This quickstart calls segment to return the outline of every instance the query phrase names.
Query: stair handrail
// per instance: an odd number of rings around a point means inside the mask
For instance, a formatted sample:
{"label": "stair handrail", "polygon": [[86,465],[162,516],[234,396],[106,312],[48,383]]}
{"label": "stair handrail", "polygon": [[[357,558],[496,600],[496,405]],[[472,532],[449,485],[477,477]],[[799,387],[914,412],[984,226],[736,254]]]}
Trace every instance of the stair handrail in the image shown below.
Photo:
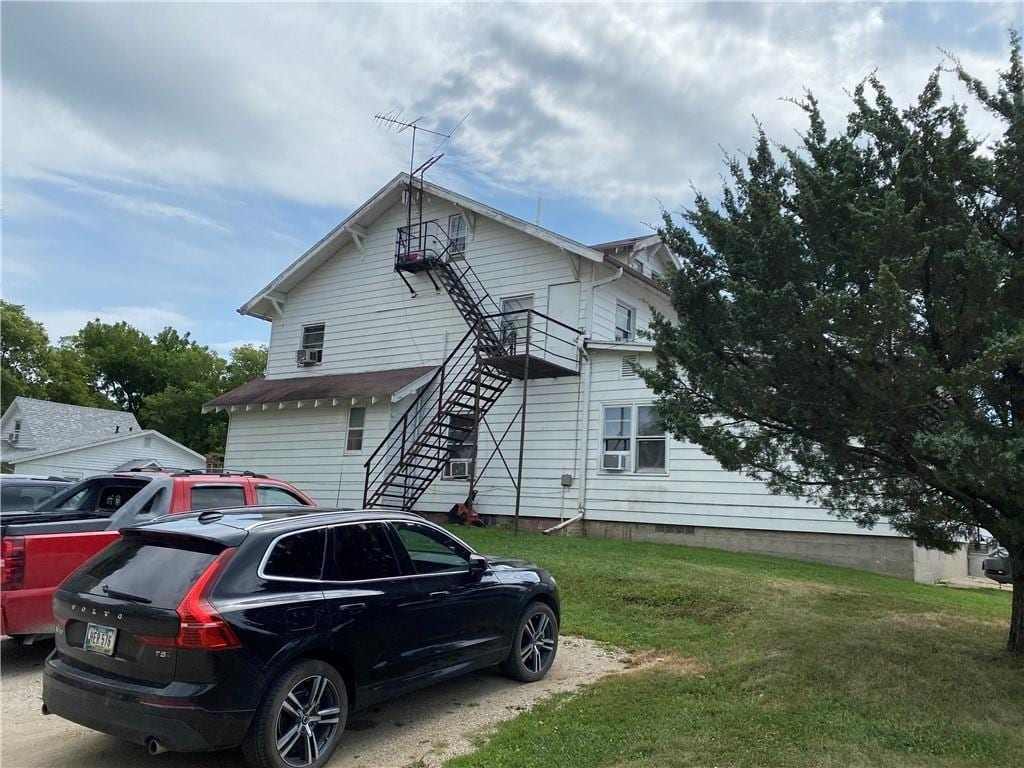
{"label": "stair handrail", "polygon": [[470,328],[432,375],[421,387],[421,391],[396,422],[364,463],[364,467],[368,470],[371,462],[385,445],[413,409],[419,405],[419,401],[423,393],[429,391],[430,387],[454,358],[456,354],[469,337],[474,334],[475,328]]}

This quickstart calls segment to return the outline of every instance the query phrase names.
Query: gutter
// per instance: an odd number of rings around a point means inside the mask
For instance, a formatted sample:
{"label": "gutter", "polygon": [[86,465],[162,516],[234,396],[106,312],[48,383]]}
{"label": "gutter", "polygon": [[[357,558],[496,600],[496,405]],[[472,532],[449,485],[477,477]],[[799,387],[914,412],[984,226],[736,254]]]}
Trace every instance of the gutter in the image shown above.
{"label": "gutter", "polygon": [[[583,371],[584,381],[583,419],[581,432],[583,443],[583,449],[580,454],[577,472],[580,479],[580,484],[578,508],[578,516],[573,518],[570,523],[583,518],[586,508],[587,476],[587,460],[589,453],[589,428],[591,407],[592,361],[586,350],[586,343],[592,337],[596,297],[596,289],[621,279],[625,273],[624,268],[620,265],[615,274],[605,279],[593,282],[591,286],[591,294],[586,321],[583,355],[585,359],[585,366]],[[563,526],[559,525],[553,531]]]}

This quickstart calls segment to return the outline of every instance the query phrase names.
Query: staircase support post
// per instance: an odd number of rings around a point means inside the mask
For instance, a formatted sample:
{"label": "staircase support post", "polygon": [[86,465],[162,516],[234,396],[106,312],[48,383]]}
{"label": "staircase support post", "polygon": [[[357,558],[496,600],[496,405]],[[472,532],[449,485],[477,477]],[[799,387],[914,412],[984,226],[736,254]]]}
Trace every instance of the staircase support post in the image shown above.
{"label": "staircase support post", "polygon": [[523,389],[521,411],[520,436],[514,517],[514,534],[518,536],[520,512],[526,426],[528,385],[529,379],[530,341],[532,322],[532,310],[528,309],[526,313],[527,322],[526,329],[524,366]]}

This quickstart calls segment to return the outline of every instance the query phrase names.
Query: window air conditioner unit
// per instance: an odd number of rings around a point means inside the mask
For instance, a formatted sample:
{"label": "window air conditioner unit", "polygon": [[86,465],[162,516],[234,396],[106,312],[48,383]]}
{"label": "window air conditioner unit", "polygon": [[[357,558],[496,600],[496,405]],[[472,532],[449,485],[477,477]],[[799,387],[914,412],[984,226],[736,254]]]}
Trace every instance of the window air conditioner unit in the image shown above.
{"label": "window air conditioner unit", "polygon": [[609,471],[614,471],[619,472],[626,471],[628,467],[629,454],[623,453],[604,453],[602,460],[602,469]]}
{"label": "window air conditioner unit", "polygon": [[300,349],[296,351],[296,361],[297,365],[304,366],[314,365],[322,361],[322,350],[316,349]]}
{"label": "window air conditioner unit", "polygon": [[448,465],[448,476],[452,479],[468,479],[470,475],[470,469],[471,461],[466,458],[461,460],[449,460]]}

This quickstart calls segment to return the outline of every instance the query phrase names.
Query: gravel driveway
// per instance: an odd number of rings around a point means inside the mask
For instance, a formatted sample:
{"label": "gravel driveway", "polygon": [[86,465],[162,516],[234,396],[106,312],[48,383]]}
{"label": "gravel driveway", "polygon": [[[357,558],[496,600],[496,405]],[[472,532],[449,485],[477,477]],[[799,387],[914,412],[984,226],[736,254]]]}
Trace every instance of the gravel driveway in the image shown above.
{"label": "gravel driveway", "polygon": [[[572,690],[624,667],[623,657],[585,639],[562,637],[554,666],[544,681],[527,685],[508,680],[495,671],[482,671],[353,715],[338,751],[329,765],[333,768],[403,768],[412,764],[436,767],[451,757],[473,751],[472,738],[556,692]],[[53,716],[41,716],[41,668],[50,646],[21,648],[11,640],[3,640],[0,682],[2,717],[0,760],[5,768],[215,768],[226,768],[245,765],[240,751],[200,754],[165,754],[151,758],[143,748],[84,728]]]}

